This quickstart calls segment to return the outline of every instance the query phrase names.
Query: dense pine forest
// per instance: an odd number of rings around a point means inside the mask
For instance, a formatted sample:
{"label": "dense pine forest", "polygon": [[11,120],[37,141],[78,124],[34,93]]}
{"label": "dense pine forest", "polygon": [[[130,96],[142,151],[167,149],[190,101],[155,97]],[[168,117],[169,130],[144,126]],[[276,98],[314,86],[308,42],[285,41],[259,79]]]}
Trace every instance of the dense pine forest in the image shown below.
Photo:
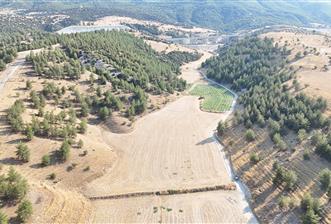
{"label": "dense pine forest", "polygon": [[[281,152],[293,149],[286,143],[285,138],[291,133],[297,134],[296,141],[301,142],[311,137],[310,144],[316,153],[325,159],[331,161],[331,121],[323,113],[327,109],[326,101],[321,98],[312,98],[302,93],[292,67],[287,66],[289,51],[285,48],[280,48],[270,39],[262,39],[251,37],[237,41],[220,50],[217,56],[206,61],[203,66],[207,71],[207,76],[219,82],[227,84],[240,93],[239,102],[244,108],[235,113],[233,121],[235,125],[242,124],[246,127],[245,138],[247,142],[253,142],[256,138],[256,134],[252,129],[268,127],[271,140],[274,144],[274,150]],[[288,192],[295,191],[300,181],[295,171],[276,162],[273,165],[273,185]],[[308,193],[301,201],[303,223],[317,223],[322,217],[321,206],[317,198],[312,198]],[[320,175],[323,191],[331,192],[330,178],[331,172],[326,168]],[[293,203],[289,197],[282,196],[279,201],[279,207]],[[220,122],[217,129],[220,136],[224,135],[226,128],[226,123]],[[252,164],[258,163],[261,159],[258,155],[253,153],[249,159]],[[309,154],[305,153],[304,159],[309,159]]]}
{"label": "dense pine forest", "polygon": [[245,123],[248,128],[254,124],[258,124],[262,126],[266,125],[267,121],[277,122],[277,125],[282,129],[274,131],[285,135],[288,130],[298,131],[302,129],[308,132],[314,129],[321,129],[329,127],[330,123],[329,119],[322,115],[326,108],[326,101],[321,98],[313,99],[301,93],[298,93],[294,71],[286,68],[286,56],[290,53],[284,48],[274,47],[272,40],[268,39],[260,40],[257,38],[248,38],[221,50],[218,57],[214,57],[202,65],[207,69],[207,76],[217,81],[231,85],[233,89],[244,92],[240,98],[240,103],[244,105],[245,109],[240,116],[240,120]]}
{"label": "dense pine forest", "polygon": [[[140,38],[134,37],[133,35],[123,32],[102,32],[76,34],[61,36],[61,43],[66,49],[70,56],[75,58],[85,56],[92,66],[101,61],[111,69],[99,68],[99,72],[106,80],[111,82],[116,88],[125,89],[130,91],[137,87],[141,88],[149,92],[162,92],[160,91],[172,92],[175,90],[182,91],[185,87],[185,81],[177,78],[179,71],[179,64],[171,57],[160,55],[158,54]],[[119,72],[115,74],[111,72],[112,68]],[[166,63],[170,60],[173,63]]]}

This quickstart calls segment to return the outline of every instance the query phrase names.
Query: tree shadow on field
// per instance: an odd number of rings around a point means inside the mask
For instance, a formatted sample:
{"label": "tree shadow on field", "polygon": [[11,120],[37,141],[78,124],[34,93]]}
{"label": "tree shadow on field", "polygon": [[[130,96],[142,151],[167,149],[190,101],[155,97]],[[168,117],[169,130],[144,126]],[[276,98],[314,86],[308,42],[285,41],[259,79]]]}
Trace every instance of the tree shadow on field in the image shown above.
{"label": "tree shadow on field", "polygon": [[196,145],[203,145],[211,143],[215,141],[214,137],[211,137],[207,138],[197,143]]}
{"label": "tree shadow on field", "polygon": [[16,159],[17,158],[9,157],[7,158],[5,158],[0,160],[0,164],[11,165],[20,165],[24,163],[24,162],[21,161]]}
{"label": "tree shadow on field", "polygon": [[8,144],[19,144],[21,141],[23,143],[28,141],[24,138],[18,138],[20,139],[16,139],[5,142]]}

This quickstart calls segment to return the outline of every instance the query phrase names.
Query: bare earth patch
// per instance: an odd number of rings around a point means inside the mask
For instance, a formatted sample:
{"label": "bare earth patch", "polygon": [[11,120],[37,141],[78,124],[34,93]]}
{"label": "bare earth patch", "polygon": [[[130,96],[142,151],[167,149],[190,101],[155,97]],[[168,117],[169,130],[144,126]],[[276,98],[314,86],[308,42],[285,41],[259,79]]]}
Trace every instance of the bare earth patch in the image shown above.
{"label": "bare earth patch", "polygon": [[168,24],[164,24],[159,22],[154,21],[140,20],[128,17],[112,16],[108,16],[97,20],[94,24],[95,25],[108,25],[106,24],[119,25],[123,23],[132,24],[152,25],[157,26],[158,26],[159,30],[166,31],[174,29],[175,30],[179,30],[185,32],[191,32],[202,33],[215,32],[215,31],[208,29],[198,27],[188,28]]}

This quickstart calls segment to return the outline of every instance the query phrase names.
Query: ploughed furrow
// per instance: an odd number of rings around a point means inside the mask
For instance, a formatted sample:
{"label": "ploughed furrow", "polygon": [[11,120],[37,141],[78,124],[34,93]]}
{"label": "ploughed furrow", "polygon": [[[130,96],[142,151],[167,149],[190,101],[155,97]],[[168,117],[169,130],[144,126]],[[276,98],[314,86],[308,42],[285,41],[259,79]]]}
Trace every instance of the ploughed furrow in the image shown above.
{"label": "ploughed furrow", "polygon": [[[34,209],[35,211],[33,217],[32,216],[33,223],[83,223],[88,222],[91,216],[92,207],[90,201],[83,196],[79,193],[75,191],[64,190],[59,188],[51,187],[45,185],[41,187],[36,187],[31,194],[38,194],[39,196],[34,200],[32,200],[34,204]],[[37,192],[39,193],[32,193]]]}
{"label": "ploughed furrow", "polygon": [[198,188],[184,189],[171,189],[159,191],[141,192],[135,192],[131,193],[119,194],[100,196],[94,196],[88,198],[91,200],[108,200],[113,199],[132,198],[136,197],[153,196],[164,196],[168,195],[185,194],[202,192],[215,191],[223,190],[228,191],[234,191],[236,190],[236,186],[233,182],[229,184],[225,185],[219,185],[203,187]]}

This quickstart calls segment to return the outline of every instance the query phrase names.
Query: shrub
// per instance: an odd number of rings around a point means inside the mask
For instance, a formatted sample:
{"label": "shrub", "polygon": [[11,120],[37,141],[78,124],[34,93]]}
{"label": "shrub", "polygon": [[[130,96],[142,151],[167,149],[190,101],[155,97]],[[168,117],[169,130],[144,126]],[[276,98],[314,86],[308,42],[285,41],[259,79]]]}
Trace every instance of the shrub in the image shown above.
{"label": "shrub", "polygon": [[30,152],[27,146],[27,145],[24,144],[20,142],[18,146],[15,148],[19,149],[16,151],[17,158],[22,161],[25,162],[29,162],[30,156]]}
{"label": "shrub", "polygon": [[310,210],[307,210],[305,214],[302,217],[302,223],[305,224],[318,224],[320,219],[319,215],[315,213],[312,209],[308,209]]}
{"label": "shrub", "polygon": [[321,206],[319,200],[316,198],[314,198],[310,195],[312,194],[306,193],[301,201],[301,208],[306,212],[311,209],[317,214],[319,214],[321,209]]}
{"label": "shrub", "polygon": [[310,158],[310,154],[306,149],[303,154],[303,159],[305,160],[309,160]]}
{"label": "shrub", "polygon": [[27,80],[26,83],[26,89],[29,90],[32,88],[32,82],[29,80]]}
{"label": "shrub", "polygon": [[260,157],[255,153],[251,153],[250,157],[250,161],[252,164],[256,164],[260,161]]}
{"label": "shrub", "polygon": [[107,107],[104,107],[100,108],[99,112],[99,116],[101,120],[105,120],[109,117],[111,113],[109,109]]}
{"label": "shrub", "polygon": [[77,148],[82,148],[84,144],[84,142],[80,139],[78,142],[77,146],[79,147]]}
{"label": "shrub", "polygon": [[83,171],[85,171],[85,172],[90,170],[90,166],[86,166]]}
{"label": "shrub", "polygon": [[50,156],[48,155],[44,155],[42,158],[41,162],[42,166],[45,166],[43,167],[50,165],[51,161]]}
{"label": "shrub", "polygon": [[32,214],[33,211],[31,202],[27,200],[24,200],[19,206],[16,212],[17,214],[17,218],[20,222],[25,223],[29,218]]}
{"label": "shrub", "polygon": [[285,209],[285,210],[294,208],[295,204],[295,201],[289,197],[287,196],[281,196],[278,201],[278,205],[280,209]]}
{"label": "shrub", "polygon": [[296,173],[293,171],[289,171],[284,168],[285,167],[279,166],[276,169],[276,174],[273,180],[274,185],[278,186],[284,184],[285,184],[285,189],[288,190],[293,190],[298,181],[298,179]]}
{"label": "shrub", "polygon": [[56,174],[55,173],[51,173],[48,177],[50,180],[54,180],[56,178]]}
{"label": "shrub", "polygon": [[255,140],[256,136],[253,130],[252,129],[248,129],[245,133],[245,137],[246,141],[250,142]]}
{"label": "shrub", "polygon": [[319,174],[319,176],[321,184],[321,188],[326,191],[331,185],[331,171],[327,168],[325,169],[323,169]]}
{"label": "shrub", "polygon": [[275,144],[278,148],[282,150],[286,150],[287,149],[287,145],[286,144],[283,140],[280,134],[278,133],[276,133],[274,134],[272,139]]}
{"label": "shrub", "polygon": [[227,127],[226,123],[225,123],[222,121],[221,120],[218,124],[217,128],[217,132],[219,136],[222,136],[224,133],[226,129],[226,125]]}
{"label": "shrub", "polygon": [[298,179],[296,173],[293,171],[287,171],[284,176],[285,188],[289,190],[293,190],[294,189],[296,184],[297,184]]}
{"label": "shrub", "polygon": [[327,191],[327,195],[330,199],[331,197],[331,187],[329,187]]}
{"label": "shrub", "polygon": [[4,213],[0,211],[0,224],[8,224],[8,218]]}
{"label": "shrub", "polygon": [[86,133],[87,127],[87,123],[86,119],[84,119],[80,122],[79,127],[80,134],[81,133],[83,134]]}
{"label": "shrub", "polygon": [[34,132],[32,127],[30,126],[32,125],[27,125],[26,130],[25,129],[27,139],[30,141],[32,140],[34,136]]}
{"label": "shrub", "polygon": [[307,134],[305,129],[304,129],[300,129],[298,132],[298,141],[301,143],[305,138],[306,140]]}
{"label": "shrub", "polygon": [[67,161],[67,160],[69,157],[70,153],[70,149],[71,147],[68,140],[64,140],[59,151],[59,155],[61,160],[66,161]]}

